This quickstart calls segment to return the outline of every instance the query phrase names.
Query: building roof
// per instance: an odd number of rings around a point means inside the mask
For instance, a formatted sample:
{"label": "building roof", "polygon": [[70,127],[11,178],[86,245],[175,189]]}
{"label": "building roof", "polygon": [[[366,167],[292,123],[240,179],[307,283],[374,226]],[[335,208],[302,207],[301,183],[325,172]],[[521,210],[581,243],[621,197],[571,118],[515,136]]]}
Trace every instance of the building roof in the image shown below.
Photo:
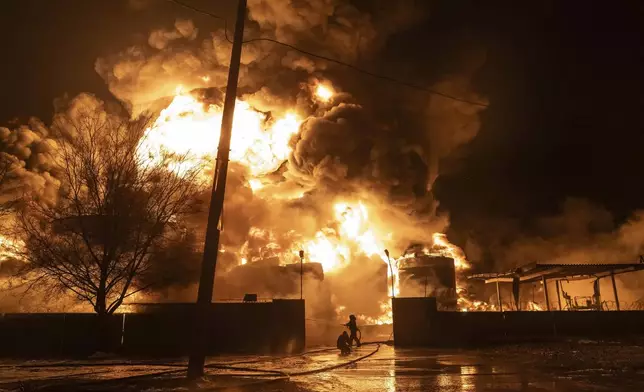
{"label": "building roof", "polygon": [[477,274],[469,276],[468,279],[483,280],[487,283],[500,282],[511,282],[517,277],[521,283],[527,283],[536,281],[540,281],[544,278],[548,280],[572,280],[597,278],[624,273],[644,270],[644,263],[640,263],[586,264],[565,264],[531,263],[523,266],[513,271],[502,273],[497,273]]}

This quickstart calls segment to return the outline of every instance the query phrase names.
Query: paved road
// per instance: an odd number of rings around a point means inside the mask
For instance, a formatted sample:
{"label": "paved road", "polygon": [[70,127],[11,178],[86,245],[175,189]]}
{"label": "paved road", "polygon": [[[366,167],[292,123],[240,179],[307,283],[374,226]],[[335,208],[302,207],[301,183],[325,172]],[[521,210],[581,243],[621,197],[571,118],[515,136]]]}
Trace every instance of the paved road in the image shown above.
{"label": "paved road", "polygon": [[350,367],[304,377],[297,377],[292,379],[299,391],[379,391],[396,392],[429,391],[452,392],[497,391],[575,391],[590,390],[577,383],[533,371],[514,364],[491,363],[482,356],[463,353],[446,353],[435,350],[395,350],[388,346],[382,346],[377,354]]}
{"label": "paved road", "polygon": [[223,357],[210,359],[210,363],[237,363],[235,367],[255,370],[209,368],[209,378],[187,386],[183,377],[184,361],[177,360],[160,363],[125,363],[120,360],[98,360],[78,362],[4,362],[0,364],[0,391],[142,391],[165,391],[210,390],[224,386],[233,386],[258,382],[244,390],[263,392],[349,391],[438,391],[442,392],[513,391],[626,391],[643,390],[638,373],[623,375],[609,374],[599,369],[589,369],[580,375],[577,369],[573,375],[569,370],[539,372],[536,366],[524,365],[514,357],[509,360],[487,354],[483,351],[403,350],[384,345],[374,355],[345,367],[303,376],[294,376],[282,381],[276,373],[268,374],[259,370],[279,371],[290,374],[328,368],[359,358],[373,351],[377,346],[364,346],[349,356],[343,358],[333,351],[319,352],[301,356],[284,358],[260,357]]}

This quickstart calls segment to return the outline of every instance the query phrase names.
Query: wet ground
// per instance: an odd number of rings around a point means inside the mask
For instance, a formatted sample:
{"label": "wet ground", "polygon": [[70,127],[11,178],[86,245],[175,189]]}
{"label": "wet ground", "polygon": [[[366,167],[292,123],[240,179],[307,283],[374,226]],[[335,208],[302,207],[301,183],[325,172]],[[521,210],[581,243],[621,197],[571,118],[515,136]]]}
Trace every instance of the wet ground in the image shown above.
{"label": "wet ground", "polygon": [[644,391],[644,346],[633,343],[568,342],[548,345],[540,344],[481,349],[477,350],[397,349],[387,345],[365,345],[348,356],[340,356],[334,351],[317,350],[304,355],[288,357],[219,357],[210,359],[206,377],[195,383],[187,383],[184,378],[185,362],[181,360],[151,361],[139,361],[115,359],[97,359],[78,361],[4,361],[0,363],[0,391],[166,391],[209,390],[297,392],[314,391],[474,391]]}

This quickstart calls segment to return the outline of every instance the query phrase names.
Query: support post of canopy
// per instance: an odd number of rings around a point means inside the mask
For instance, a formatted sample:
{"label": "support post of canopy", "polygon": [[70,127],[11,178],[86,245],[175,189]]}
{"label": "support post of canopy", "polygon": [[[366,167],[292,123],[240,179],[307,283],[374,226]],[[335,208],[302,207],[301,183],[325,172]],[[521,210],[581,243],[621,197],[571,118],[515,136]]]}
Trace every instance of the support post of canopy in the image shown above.
{"label": "support post of canopy", "polygon": [[542,276],[542,279],[544,294],[546,305],[547,311],[550,311],[549,294],[548,295],[547,282],[545,276]]}
{"label": "support post of canopy", "polygon": [[501,296],[499,283],[498,279],[496,282],[497,298],[498,303],[500,312],[503,312],[502,302],[501,300]]}
{"label": "support post of canopy", "polygon": [[620,308],[619,299],[617,290],[616,286],[615,277],[614,271],[611,271],[611,278],[614,296],[615,301],[616,305],[616,308],[619,312]]}
{"label": "support post of canopy", "polygon": [[558,306],[560,311],[562,310],[561,298],[560,291],[560,282],[558,279],[556,282],[556,289],[558,302]]}

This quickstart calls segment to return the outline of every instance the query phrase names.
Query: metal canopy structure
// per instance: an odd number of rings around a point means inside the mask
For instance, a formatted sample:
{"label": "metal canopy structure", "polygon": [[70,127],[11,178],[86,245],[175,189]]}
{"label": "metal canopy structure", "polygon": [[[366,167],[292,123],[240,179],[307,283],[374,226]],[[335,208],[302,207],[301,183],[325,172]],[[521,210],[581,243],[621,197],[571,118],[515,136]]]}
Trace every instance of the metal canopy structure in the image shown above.
{"label": "metal canopy structure", "polygon": [[[644,270],[644,257],[640,257],[640,263],[567,264],[531,263],[506,273],[491,273],[470,275],[468,279],[483,281],[487,284],[492,283],[496,284],[498,302],[501,311],[503,311],[501,298],[500,283],[512,283],[516,303],[518,303],[519,291],[519,285],[526,283],[542,282],[544,289],[544,299],[549,312],[551,309],[547,285],[547,281],[554,281],[556,285],[557,297],[559,310],[563,310],[560,295],[560,281],[583,280],[594,279],[596,285],[602,277],[611,277],[613,292],[617,310],[620,310],[619,299],[614,275]],[[602,310],[598,290],[592,300],[588,302],[584,309]],[[564,297],[569,304],[572,298],[564,293]]]}
{"label": "metal canopy structure", "polygon": [[644,263],[626,263],[604,264],[559,264],[531,263],[510,272],[504,273],[499,273],[477,274],[469,276],[468,279],[483,280],[487,283],[504,282],[512,283],[516,277],[522,283],[527,283],[540,281],[544,278],[548,280],[579,280],[604,277],[624,273],[644,270]]}

